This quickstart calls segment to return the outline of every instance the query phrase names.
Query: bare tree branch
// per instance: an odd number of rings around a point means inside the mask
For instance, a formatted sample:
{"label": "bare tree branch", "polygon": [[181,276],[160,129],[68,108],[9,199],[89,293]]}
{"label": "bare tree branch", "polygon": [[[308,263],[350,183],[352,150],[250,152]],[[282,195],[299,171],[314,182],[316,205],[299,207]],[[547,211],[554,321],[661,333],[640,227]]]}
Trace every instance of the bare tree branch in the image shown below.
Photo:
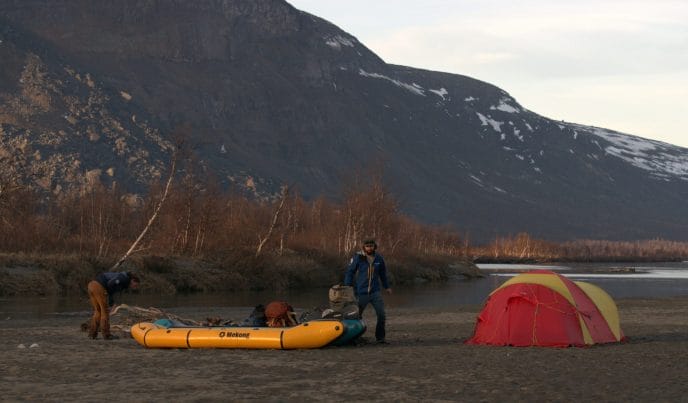
{"label": "bare tree branch", "polygon": [[169,176],[161,198],[147,224],[134,242],[123,256],[111,267],[111,271],[116,269],[135,251],[138,244],[146,234],[156,219],[167,197],[173,179],[175,175],[177,159],[177,152],[175,151],[172,158],[172,162]]}
{"label": "bare tree branch", "polygon": [[264,246],[270,238],[277,223],[281,211],[287,198],[289,191],[289,186],[285,185],[282,188],[280,204],[279,205],[273,216],[272,222],[266,235],[261,239],[257,248],[255,256],[258,257],[260,254]]}

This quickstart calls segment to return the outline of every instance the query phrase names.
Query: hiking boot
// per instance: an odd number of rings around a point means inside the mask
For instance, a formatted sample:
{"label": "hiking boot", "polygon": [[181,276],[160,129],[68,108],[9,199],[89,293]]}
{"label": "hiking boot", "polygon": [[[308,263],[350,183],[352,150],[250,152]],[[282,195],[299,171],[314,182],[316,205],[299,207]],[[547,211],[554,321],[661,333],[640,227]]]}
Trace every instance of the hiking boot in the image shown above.
{"label": "hiking boot", "polygon": [[375,342],[378,344],[389,344],[389,342],[385,341],[387,340],[381,339],[379,339]]}
{"label": "hiking boot", "polygon": [[114,340],[119,339],[119,337],[115,335],[109,334],[104,336],[104,340]]}

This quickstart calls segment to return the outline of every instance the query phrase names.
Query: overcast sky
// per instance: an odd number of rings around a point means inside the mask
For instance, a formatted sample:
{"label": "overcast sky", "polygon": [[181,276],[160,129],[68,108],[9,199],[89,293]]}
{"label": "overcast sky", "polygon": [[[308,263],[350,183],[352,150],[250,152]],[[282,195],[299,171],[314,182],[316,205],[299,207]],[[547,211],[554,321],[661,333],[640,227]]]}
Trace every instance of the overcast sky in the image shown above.
{"label": "overcast sky", "polygon": [[688,0],[682,0],[434,0],[287,0],[295,7],[328,20],[355,37],[387,62],[397,64],[465,75],[491,83],[508,92],[524,107],[549,118],[602,127],[688,147]]}

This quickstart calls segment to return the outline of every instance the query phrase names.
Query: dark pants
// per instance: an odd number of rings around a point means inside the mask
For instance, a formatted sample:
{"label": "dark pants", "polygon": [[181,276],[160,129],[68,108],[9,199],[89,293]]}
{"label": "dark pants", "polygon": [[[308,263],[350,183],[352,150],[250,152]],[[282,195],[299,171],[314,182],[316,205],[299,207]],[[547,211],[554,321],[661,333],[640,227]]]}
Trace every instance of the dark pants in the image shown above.
{"label": "dark pants", "polygon": [[89,337],[96,339],[99,330],[102,331],[104,338],[110,338],[109,313],[108,294],[103,286],[95,280],[88,283],[88,293],[90,301],[94,311],[89,328]]}
{"label": "dark pants", "polygon": [[380,292],[376,292],[371,294],[357,295],[360,315],[362,316],[364,310],[368,304],[372,305],[376,313],[377,319],[375,334],[376,340],[385,340],[385,319],[386,319],[383,299]]}

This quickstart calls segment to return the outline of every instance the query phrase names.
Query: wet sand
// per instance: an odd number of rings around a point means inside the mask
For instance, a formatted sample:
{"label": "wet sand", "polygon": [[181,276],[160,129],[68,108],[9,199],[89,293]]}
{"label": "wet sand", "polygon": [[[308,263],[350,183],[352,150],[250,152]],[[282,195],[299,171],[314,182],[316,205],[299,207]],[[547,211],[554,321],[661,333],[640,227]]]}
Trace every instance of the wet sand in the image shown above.
{"label": "wet sand", "polygon": [[[132,339],[125,338],[111,341],[89,340],[79,327],[89,313],[68,316],[58,315],[40,319],[0,318],[0,400],[67,401],[135,400],[139,401],[322,400],[375,400],[398,401],[431,400],[460,401],[685,401],[688,397],[688,297],[668,299],[633,299],[617,301],[627,343],[567,349],[470,346],[461,342],[471,336],[479,306],[467,305],[448,311],[420,309],[388,309],[388,345],[366,344],[354,346],[292,351],[266,350],[156,350],[143,348]],[[242,320],[251,310],[233,308],[210,312],[206,309],[169,310],[183,317],[203,319],[208,315]],[[375,320],[372,311],[365,311],[370,328]],[[366,339],[372,338],[369,328]]]}

